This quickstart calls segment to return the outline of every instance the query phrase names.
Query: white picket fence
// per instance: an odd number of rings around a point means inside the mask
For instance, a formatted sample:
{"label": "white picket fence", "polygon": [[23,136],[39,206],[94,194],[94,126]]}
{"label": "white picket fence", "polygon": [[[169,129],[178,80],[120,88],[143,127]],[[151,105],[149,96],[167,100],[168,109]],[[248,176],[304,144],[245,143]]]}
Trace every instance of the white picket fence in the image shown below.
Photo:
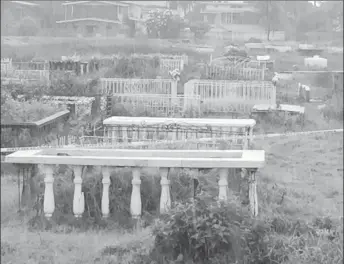
{"label": "white picket fence", "polygon": [[180,59],[168,58],[160,58],[160,71],[163,72],[167,72],[172,71],[176,69],[178,69],[180,72],[183,71],[184,67],[184,61]]}
{"label": "white picket fence", "polygon": [[[161,54],[158,53],[154,54],[141,54],[135,53],[130,55],[131,58],[144,59],[149,59],[158,58],[159,62],[160,74],[165,74],[176,69],[180,71],[184,70],[184,65],[187,65],[189,62],[188,56],[184,54],[183,55]],[[120,60],[120,59],[125,58],[122,54],[116,54],[109,58],[110,57],[100,59],[100,64],[104,67],[112,67],[116,65],[117,65]]]}
{"label": "white picket fence", "polygon": [[276,89],[272,82],[262,81],[230,81],[224,80],[220,81],[208,80],[191,80],[184,85],[184,94],[187,96],[200,96],[203,111],[208,112],[230,112],[235,111],[246,112],[250,112],[253,106],[257,104],[265,104],[272,105],[276,104]]}
{"label": "white picket fence", "polygon": [[4,76],[4,74],[7,74],[7,72],[11,72],[13,69],[12,63],[12,59],[8,58],[1,58],[1,75]]}
{"label": "white picket fence", "polygon": [[49,70],[49,65],[48,61],[30,61],[28,62],[12,62],[12,67],[17,70]]}
{"label": "white picket fence", "polygon": [[[223,113],[238,112],[246,113],[250,112],[253,106],[262,104],[271,105],[276,104],[276,89],[272,82],[264,81],[240,81],[218,80],[191,80],[184,84],[184,96],[177,95],[177,81],[169,79],[134,79],[112,78],[101,78],[101,94],[104,96],[118,97],[120,102],[131,102],[134,108],[139,104],[143,104],[144,108],[154,110],[164,108],[168,113],[172,109],[179,105],[179,110],[182,104],[184,109],[200,109],[201,112],[225,112]],[[183,98],[183,104],[180,103]]]}
{"label": "white picket fence", "polygon": [[[6,78],[7,82],[11,82],[11,80],[18,82],[17,80],[21,80],[19,81],[23,83],[40,81],[39,82],[49,83],[50,75],[49,70],[45,69],[36,70],[30,69],[28,68],[30,64],[35,64],[35,62],[13,62],[11,58],[1,58],[1,76],[2,78]],[[46,64],[41,62],[38,62],[39,66]]]}
{"label": "white picket fence", "polygon": [[265,79],[265,74],[266,76],[267,69],[263,67],[262,68],[252,67],[236,67],[216,65],[206,65],[204,70],[205,72],[205,76],[207,79],[216,80],[245,80],[249,81],[256,80],[260,81]]}
{"label": "white picket fence", "polygon": [[[112,104],[120,104],[124,106],[130,112],[134,112],[136,113],[145,111],[156,116],[168,117],[171,116],[183,116],[187,113],[191,113],[199,117],[201,111],[200,108],[200,96],[186,96],[182,95],[172,96],[168,94],[135,94],[129,93],[123,94],[117,93],[112,96]],[[101,110],[104,111],[105,109],[106,103],[102,102],[107,99],[102,96]]]}
{"label": "white picket fence", "polygon": [[177,97],[177,81],[170,79],[135,79],[113,78],[101,78],[101,94],[104,95],[129,94],[161,94],[170,95],[173,97]]}

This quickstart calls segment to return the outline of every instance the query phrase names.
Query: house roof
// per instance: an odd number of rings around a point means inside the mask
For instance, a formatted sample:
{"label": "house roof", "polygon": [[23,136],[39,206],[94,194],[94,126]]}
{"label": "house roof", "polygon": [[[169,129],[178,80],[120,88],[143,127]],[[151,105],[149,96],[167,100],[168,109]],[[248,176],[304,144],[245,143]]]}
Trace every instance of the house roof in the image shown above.
{"label": "house roof", "polygon": [[39,4],[30,2],[28,1],[9,1],[16,4],[18,4],[28,6],[33,6],[31,7],[35,6],[39,6]]}
{"label": "house roof", "polygon": [[206,4],[221,5],[235,4],[236,5],[246,5],[250,4],[244,1],[199,1],[198,3]]}
{"label": "house roof", "polygon": [[56,21],[57,24],[69,23],[80,22],[89,21],[100,22],[116,24],[121,24],[121,22],[116,20],[112,20],[96,18],[77,18],[79,19],[64,20]]}
{"label": "house roof", "polygon": [[74,5],[90,3],[101,3],[110,5],[119,6],[127,6],[129,5],[125,3],[121,3],[125,1],[95,1],[97,2],[91,1],[64,1],[66,2],[62,3],[63,6]]}
{"label": "house roof", "polygon": [[154,7],[167,8],[167,1],[120,1],[120,2],[128,4],[132,4],[137,5],[143,7]]}

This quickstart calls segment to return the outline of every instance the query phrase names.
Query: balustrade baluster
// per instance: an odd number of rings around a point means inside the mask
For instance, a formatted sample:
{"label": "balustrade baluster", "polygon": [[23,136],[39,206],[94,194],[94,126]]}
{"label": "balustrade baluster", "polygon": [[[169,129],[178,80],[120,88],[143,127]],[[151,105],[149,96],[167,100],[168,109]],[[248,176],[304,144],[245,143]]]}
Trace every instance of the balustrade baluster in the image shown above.
{"label": "balustrade baluster", "polygon": [[131,197],[130,210],[133,220],[134,218],[137,222],[137,225],[139,225],[139,221],[141,217],[142,204],[141,199],[140,187],[141,183],[140,176],[140,169],[138,168],[134,168],[132,172],[133,177],[132,182],[132,190]]}
{"label": "balustrade baluster", "polygon": [[170,184],[170,180],[168,180],[168,176],[169,168],[161,168],[160,170],[161,182],[160,180],[161,188],[160,208],[160,213],[163,214],[168,212],[168,211],[171,207],[171,203]]}
{"label": "balustrade baluster", "polygon": [[253,127],[250,127],[249,130],[249,134],[248,147],[250,147],[253,141]]}
{"label": "balustrade baluster", "polygon": [[257,188],[256,173],[257,169],[250,169],[248,170],[249,176],[249,198],[251,213],[254,215],[252,216],[257,216],[258,214],[258,203]]}
{"label": "balustrade baluster", "polygon": [[180,140],[186,140],[186,130],[182,129],[180,131]]}
{"label": "balustrade baluster", "polygon": [[228,199],[228,169],[224,168],[222,168],[219,170],[219,174],[220,178],[218,183],[219,187],[219,201],[227,201]]}
{"label": "balustrade baluster", "polygon": [[142,128],[140,132],[141,138],[144,142],[147,138],[147,128]]}
{"label": "balustrade baluster", "polygon": [[123,143],[128,143],[128,137],[127,128],[128,127],[124,126],[122,128],[122,137]]}
{"label": "balustrade baluster", "polygon": [[154,141],[156,141],[160,140],[160,129],[158,125],[155,130],[155,136]]}
{"label": "balustrade baluster", "polygon": [[73,171],[74,169],[74,188],[73,207],[73,212],[76,218],[80,218],[82,215],[84,211],[84,194],[82,191],[82,171],[83,167],[81,166],[74,166]]}
{"label": "balustrade baluster", "polygon": [[102,170],[103,179],[102,180],[103,187],[102,198],[101,208],[103,217],[106,218],[109,216],[109,187],[111,182],[110,179],[110,167],[103,167]]}
{"label": "balustrade baluster", "polygon": [[138,141],[138,135],[139,131],[138,133],[139,128],[135,127],[136,128],[132,129],[132,142],[134,142]]}
{"label": "balustrade baluster", "polygon": [[177,140],[177,133],[178,129],[176,128],[172,130],[172,139],[173,141]]}
{"label": "balustrade baluster", "polygon": [[170,140],[169,135],[172,130],[170,129],[166,129],[164,135],[164,140]]}
{"label": "balustrade baluster", "polygon": [[53,175],[53,166],[51,165],[45,165],[43,168],[45,173],[44,182],[45,183],[44,200],[43,209],[44,207],[44,213],[47,218],[51,218],[55,208],[54,194],[53,185],[54,180]]}
{"label": "balustrade baluster", "polygon": [[19,168],[19,173],[20,179],[21,177],[23,181],[21,195],[21,203],[20,208],[26,207],[27,206],[30,199],[30,192],[29,177],[28,168],[24,165],[20,165]]}

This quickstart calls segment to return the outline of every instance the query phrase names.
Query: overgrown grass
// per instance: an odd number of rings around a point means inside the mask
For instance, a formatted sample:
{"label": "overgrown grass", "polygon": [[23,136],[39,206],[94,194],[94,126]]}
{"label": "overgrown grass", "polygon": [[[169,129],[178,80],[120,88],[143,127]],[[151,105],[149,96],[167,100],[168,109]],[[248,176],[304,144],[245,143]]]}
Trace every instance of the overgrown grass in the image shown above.
{"label": "overgrown grass", "polygon": [[[255,148],[262,148],[266,150],[266,166],[258,172],[258,190],[260,209],[260,214],[256,220],[248,218],[251,223],[248,227],[251,235],[255,234],[260,238],[254,243],[257,251],[245,254],[250,258],[245,262],[236,263],[281,263],[285,264],[300,263],[341,263],[343,259],[342,251],[343,245],[343,225],[342,221],[343,213],[343,165],[342,154],[343,137],[338,133],[317,136],[263,140],[255,142]],[[2,179],[1,189],[2,259],[5,263],[31,263],[28,261],[54,263],[151,263],[154,258],[159,263],[178,263],[176,262],[159,262],[163,254],[155,243],[149,227],[137,234],[132,234],[128,229],[118,228],[121,223],[120,216],[127,223],[129,218],[130,183],[129,171],[114,171],[112,176],[111,199],[112,217],[102,226],[94,227],[94,222],[87,226],[85,220],[70,222],[56,219],[52,226],[46,225],[47,231],[38,226],[32,226],[31,216],[26,214],[18,218],[15,211],[17,207],[17,188],[15,182]],[[144,218],[147,223],[151,223],[156,214],[160,190],[159,178],[155,170],[145,171],[142,181],[142,193]],[[191,196],[190,172],[181,171],[171,175],[173,201],[185,202]],[[62,204],[66,204],[65,213],[71,216],[71,207],[73,190],[68,183],[72,180],[64,174],[55,181],[57,211],[61,211]],[[200,185],[205,192],[213,196],[217,195],[217,172],[213,171],[200,178]],[[99,185],[101,178],[94,169],[86,175],[85,187]],[[265,258],[265,262],[258,262],[258,255],[265,252],[271,260]],[[163,231],[165,224],[153,224],[153,227]],[[201,263],[189,261],[187,254],[183,254],[184,263]],[[145,262],[136,262],[135,257],[138,253]],[[96,206],[86,210],[86,216],[91,210],[95,215]],[[244,211],[232,212],[244,218]],[[236,184],[230,179],[231,189]],[[101,190],[96,187],[93,196]],[[212,263],[235,263],[217,261]],[[232,209],[236,202],[233,196]],[[234,207],[246,208],[238,204]],[[96,197],[97,204],[100,198]]]}
{"label": "overgrown grass", "polygon": [[15,100],[9,97],[1,106],[1,118],[2,122],[7,123],[35,122],[49,116],[54,114],[64,109],[63,107],[54,106],[45,104],[38,101],[28,101],[22,102]]}
{"label": "overgrown grass", "polygon": [[139,39],[141,38],[131,39],[126,38],[88,39],[64,38],[27,38],[23,40],[23,38],[12,38],[14,42],[22,42],[25,40],[26,44],[22,45],[15,45],[14,43],[10,43],[1,45],[1,51],[2,57],[6,57],[13,58],[13,60],[31,60],[32,58],[51,59],[61,59],[61,56],[72,55],[76,53],[81,56],[90,55],[98,56],[103,55],[110,55],[120,53],[128,54],[135,53],[146,53],[184,54],[183,53],[195,58],[209,58],[206,55],[199,53],[192,49],[187,47],[172,47],[172,43],[167,40]]}

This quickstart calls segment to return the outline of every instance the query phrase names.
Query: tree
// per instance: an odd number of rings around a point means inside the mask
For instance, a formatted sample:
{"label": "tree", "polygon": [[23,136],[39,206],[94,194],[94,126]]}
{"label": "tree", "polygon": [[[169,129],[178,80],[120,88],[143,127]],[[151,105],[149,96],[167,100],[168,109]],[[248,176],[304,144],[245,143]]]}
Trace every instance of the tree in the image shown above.
{"label": "tree", "polygon": [[329,20],[330,30],[337,32],[339,31],[343,31],[343,1],[327,1],[323,3],[322,2],[321,9],[327,15],[323,16]]}
{"label": "tree", "polygon": [[126,24],[128,28],[128,36],[132,38],[133,37],[135,37],[136,33],[136,25],[135,21],[131,19],[127,16],[124,19],[124,24]]}
{"label": "tree", "polygon": [[280,28],[281,20],[281,14],[283,14],[283,2],[281,1],[274,1],[268,0],[266,1],[257,1],[255,5],[261,15],[261,19],[260,23],[265,27],[268,41],[270,40],[270,33]]}
{"label": "tree", "polygon": [[284,28],[287,33],[295,39],[298,39],[303,36],[305,32],[303,29],[300,25],[300,23],[305,14],[311,13],[313,9],[313,5],[311,3],[304,1],[285,1],[284,6],[285,17],[283,16],[285,18],[284,22],[285,28]]}
{"label": "tree", "polygon": [[198,21],[196,22],[191,22],[189,25],[190,31],[194,33],[194,37],[200,39],[202,39],[204,36],[211,28],[209,24],[205,22]]}
{"label": "tree", "polygon": [[183,11],[184,16],[191,12],[194,6],[194,1],[169,1],[169,7],[173,10],[178,10],[178,9]]}
{"label": "tree", "polygon": [[194,37],[200,39],[211,29],[211,27],[208,23],[203,21],[203,17],[201,14],[202,4],[198,4],[193,7],[193,9],[186,16],[186,18],[188,22],[187,24],[190,29],[190,31],[194,33]]}
{"label": "tree", "polygon": [[172,11],[168,10],[163,11],[159,10],[149,12],[149,17],[146,22],[147,31],[148,37],[161,38],[175,38],[179,37],[181,29],[183,29],[185,26],[183,22],[179,16],[173,15]]}

